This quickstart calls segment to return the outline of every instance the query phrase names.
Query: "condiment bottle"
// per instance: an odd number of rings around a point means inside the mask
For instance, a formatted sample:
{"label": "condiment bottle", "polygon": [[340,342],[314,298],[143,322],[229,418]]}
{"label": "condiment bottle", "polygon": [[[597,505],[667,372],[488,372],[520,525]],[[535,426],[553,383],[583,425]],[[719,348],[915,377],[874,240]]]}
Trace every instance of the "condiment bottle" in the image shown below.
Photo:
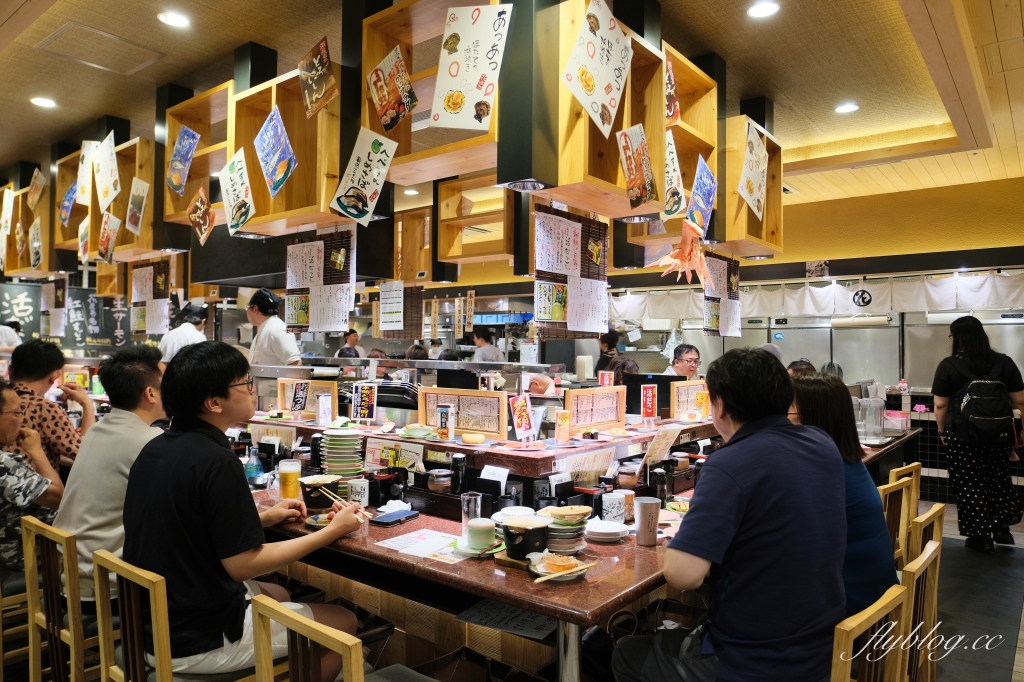
{"label": "condiment bottle", "polygon": [[464,492],[466,472],[466,462],[465,455],[456,453],[451,456],[451,467],[452,471],[451,482],[451,486],[450,490],[452,494],[460,494]]}

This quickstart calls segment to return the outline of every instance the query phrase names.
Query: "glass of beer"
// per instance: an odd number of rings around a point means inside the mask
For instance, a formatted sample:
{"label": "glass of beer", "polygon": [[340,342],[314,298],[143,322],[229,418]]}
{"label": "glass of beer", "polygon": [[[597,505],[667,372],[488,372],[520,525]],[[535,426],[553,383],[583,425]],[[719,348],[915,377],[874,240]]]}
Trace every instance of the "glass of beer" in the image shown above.
{"label": "glass of beer", "polygon": [[301,499],[302,494],[299,479],[301,475],[301,462],[297,459],[284,459],[279,462],[278,467],[280,482],[280,493],[281,499]]}

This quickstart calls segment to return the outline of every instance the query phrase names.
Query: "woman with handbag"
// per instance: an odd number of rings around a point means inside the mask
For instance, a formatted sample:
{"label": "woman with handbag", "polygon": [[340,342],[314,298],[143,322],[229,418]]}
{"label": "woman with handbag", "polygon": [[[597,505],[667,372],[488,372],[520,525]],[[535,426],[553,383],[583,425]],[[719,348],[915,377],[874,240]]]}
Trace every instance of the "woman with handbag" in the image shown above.
{"label": "woman with handbag", "polygon": [[966,546],[982,553],[994,553],[994,543],[1015,544],[1008,526],[1018,523],[1022,517],[1021,505],[1011,480],[1008,461],[1016,460],[1013,409],[1024,411],[1024,380],[1014,361],[1006,355],[993,351],[981,322],[973,316],[957,318],[950,326],[953,353],[938,365],[932,387],[936,423],[940,437],[947,448],[949,476],[956,496],[959,533],[967,537]]}

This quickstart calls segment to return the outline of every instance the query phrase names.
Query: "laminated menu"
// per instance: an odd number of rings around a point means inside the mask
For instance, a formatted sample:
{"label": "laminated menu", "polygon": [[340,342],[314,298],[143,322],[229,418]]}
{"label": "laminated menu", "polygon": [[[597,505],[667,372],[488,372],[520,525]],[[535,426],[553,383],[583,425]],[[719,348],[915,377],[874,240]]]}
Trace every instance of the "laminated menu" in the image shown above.
{"label": "laminated menu", "polygon": [[522,395],[514,395],[509,397],[512,420],[517,439],[522,439],[533,434],[533,427],[531,403],[529,395],[524,394]]}
{"label": "laminated menu", "polygon": [[418,103],[418,99],[413,89],[401,55],[400,47],[396,46],[367,76],[368,89],[385,133],[389,132],[404,118],[411,113]]}
{"label": "laminated menu", "polygon": [[108,212],[104,212],[101,224],[98,251],[99,260],[109,263],[113,262],[116,243],[121,221]]}
{"label": "laminated menu", "polygon": [[187,215],[201,246],[205,245],[213,228],[215,215],[210,202],[206,194],[204,187],[200,186],[193,198],[187,210]]}
{"label": "laminated menu", "polygon": [[627,195],[632,209],[650,201],[658,199],[657,191],[648,147],[642,124],[638,124],[617,133],[617,139],[621,164],[626,177]]}
{"label": "laminated menu", "polygon": [[139,235],[141,230],[141,225],[145,210],[145,206],[150,186],[146,181],[134,176],[130,192],[127,213],[125,223],[125,227],[135,235]]}
{"label": "laminated menu", "polygon": [[77,192],[78,187],[76,183],[72,183],[66,191],[61,201],[58,216],[62,225],[67,226],[69,222],[72,210],[76,202]]}
{"label": "laminated menu", "polygon": [[245,159],[244,148],[240,148],[220,172],[218,178],[222,191],[224,207],[228,224],[229,234],[233,236],[246,222],[255,215],[255,208]]}
{"label": "laminated menu", "polygon": [[717,188],[717,181],[704,159],[703,156],[699,156],[694,182],[686,211],[685,218],[702,230],[701,238],[706,236],[714,205]]}
{"label": "laminated menu", "polygon": [[330,58],[326,35],[313,48],[298,64],[300,79],[300,85],[307,119],[311,118],[340,93],[339,87],[335,78]]}
{"label": "laminated menu", "polygon": [[33,269],[37,268],[41,265],[43,257],[42,240],[41,221],[41,217],[36,217],[29,230],[29,243],[31,266]]}
{"label": "laminated menu", "polygon": [[579,277],[581,265],[582,224],[555,215],[537,212],[535,216],[535,270]]}
{"label": "laminated menu", "polygon": [[30,183],[29,189],[26,196],[26,200],[30,211],[35,211],[42,192],[45,187],[46,181],[40,170],[35,168]]}

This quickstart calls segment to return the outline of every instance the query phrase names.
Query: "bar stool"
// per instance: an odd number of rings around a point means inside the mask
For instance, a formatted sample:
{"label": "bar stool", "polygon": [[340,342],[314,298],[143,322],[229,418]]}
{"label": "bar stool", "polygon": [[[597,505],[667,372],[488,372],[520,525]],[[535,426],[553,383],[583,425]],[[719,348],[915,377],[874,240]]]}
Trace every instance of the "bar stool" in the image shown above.
{"label": "bar stool", "polygon": [[912,561],[920,555],[926,543],[933,540],[941,543],[943,535],[945,504],[935,503],[930,510],[912,519],[910,524],[908,546],[909,554],[907,560]]}
{"label": "bar stool", "polygon": [[[23,641],[27,636],[27,605],[28,599],[24,571],[5,571],[0,573],[0,623],[6,623],[9,619],[16,621],[9,627],[0,625],[0,682],[3,682],[3,666],[27,658],[29,653],[27,643]],[[18,642],[21,646],[7,650],[7,643]]]}
{"label": "bar stool", "polygon": [[920,462],[916,462],[890,470],[889,475],[889,483],[893,483],[904,478],[912,478],[912,485],[910,505],[910,513],[912,518],[918,515],[918,504],[920,497],[922,466]]}
{"label": "bar stool", "polygon": [[431,678],[416,672],[404,666],[396,664],[364,676],[362,642],[354,636],[316,622],[298,614],[264,595],[255,595],[252,600],[254,635],[256,654],[256,682],[273,682],[276,674],[272,664],[272,649],[271,619],[288,628],[290,679],[294,682],[320,682],[320,664],[319,647],[324,646],[342,655],[342,671],[345,682],[435,682]]}
{"label": "bar stool", "polygon": [[[86,651],[98,645],[98,636],[86,637],[81,608],[76,541],[74,534],[52,527],[33,517],[25,516],[21,520],[25,566],[31,568],[26,572],[29,652],[29,682],[42,682],[42,669],[43,632],[49,654],[50,672],[54,682],[86,682],[98,678],[98,667],[86,668]],[[67,581],[67,610],[66,619],[62,603],[62,574],[76,578]],[[30,570],[39,565],[39,571]]]}
{"label": "bar stool", "polygon": [[[932,540],[927,542],[921,554],[903,568],[902,582],[908,591],[908,617],[904,625],[904,642],[917,627],[917,636],[922,637],[933,630],[937,622],[937,591],[939,576],[941,549],[940,542]],[[920,644],[907,648],[907,681],[912,682],[934,682],[936,674],[936,663],[927,655],[930,650],[925,648]]]}
{"label": "bar stool", "polygon": [[904,478],[892,483],[877,487],[881,498],[887,526],[893,545],[894,558],[897,569],[902,569],[907,556],[906,548],[907,538],[911,516],[910,501],[913,482],[911,478]]}
{"label": "bar stool", "polygon": [[[93,553],[96,601],[99,626],[100,682],[255,682],[255,667],[221,674],[200,675],[184,673],[172,673],[166,582],[162,576],[136,567],[118,558],[108,551],[100,550]],[[115,647],[114,625],[110,594],[110,573],[115,573],[117,578],[118,609],[121,627],[121,646]],[[148,596],[155,666],[149,667],[144,646],[144,601],[146,591]],[[272,677],[288,671],[288,662],[284,662],[272,667]]]}
{"label": "bar stool", "polygon": [[[894,623],[893,630],[887,634],[893,637],[902,633],[908,609],[908,590],[905,586],[893,585],[875,603],[862,611],[847,618],[838,624],[835,629],[830,682],[850,682],[853,659],[861,647],[856,646],[856,640],[863,635],[871,635]],[[857,657],[859,669],[857,679],[875,682],[903,682],[906,669],[905,654],[901,647],[896,646],[883,658],[876,658],[881,652],[868,649],[873,654],[868,661],[867,655]]]}

